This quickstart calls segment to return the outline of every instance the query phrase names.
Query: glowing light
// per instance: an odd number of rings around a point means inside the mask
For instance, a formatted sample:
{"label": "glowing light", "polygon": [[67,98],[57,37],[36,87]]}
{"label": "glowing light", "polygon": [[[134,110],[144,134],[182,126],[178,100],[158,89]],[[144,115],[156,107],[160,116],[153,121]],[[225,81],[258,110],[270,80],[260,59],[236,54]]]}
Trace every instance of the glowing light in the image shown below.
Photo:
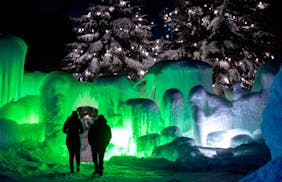
{"label": "glowing light", "polygon": [[84,31],[84,28],[79,28],[78,31],[80,33]]}
{"label": "glowing light", "polygon": [[144,70],[140,70],[139,73],[139,75],[143,76],[145,73],[145,71]]}
{"label": "glowing light", "polygon": [[105,55],[107,57],[111,57],[111,53],[110,52],[106,52]]}
{"label": "glowing light", "polygon": [[109,10],[111,12],[113,12],[115,8],[114,7],[110,7]]}
{"label": "glowing light", "polygon": [[[127,128],[117,128],[113,127],[112,130],[112,137],[113,135],[111,142],[111,143],[115,145],[126,149],[126,150],[130,150],[130,146],[131,142],[133,139],[132,133],[132,129],[131,128],[125,129]],[[130,151],[133,152],[135,151]]]}
{"label": "glowing light", "polygon": [[215,149],[212,148],[198,147],[199,151],[205,156],[210,158],[214,158],[212,157],[216,156],[216,154],[217,154]]}
{"label": "glowing light", "polygon": [[257,4],[258,9],[265,9],[268,5],[266,3],[260,2]]}
{"label": "glowing light", "polygon": [[225,76],[223,79],[223,81],[227,84],[229,84],[230,83],[228,78]]}
{"label": "glowing light", "polygon": [[251,138],[252,138],[252,134],[248,131],[243,129],[230,129],[232,130],[220,131],[209,133],[209,134],[207,138],[207,146],[211,147],[224,148],[230,148],[231,146],[231,140],[236,136],[241,135],[245,135],[250,137]]}
{"label": "glowing light", "polygon": [[126,2],[124,1],[120,1],[120,5],[123,6],[127,5],[126,4]]}

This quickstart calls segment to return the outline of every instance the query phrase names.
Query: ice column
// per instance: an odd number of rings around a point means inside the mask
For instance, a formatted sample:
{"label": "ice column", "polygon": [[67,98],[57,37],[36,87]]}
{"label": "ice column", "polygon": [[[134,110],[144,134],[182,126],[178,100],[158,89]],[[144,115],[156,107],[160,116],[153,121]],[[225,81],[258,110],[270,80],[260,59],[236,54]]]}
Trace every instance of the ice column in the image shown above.
{"label": "ice column", "polygon": [[18,37],[12,36],[8,36],[0,34],[0,95],[0,107],[9,102],[13,100],[17,100],[20,97],[23,80],[24,68],[25,58],[28,48],[26,44],[23,40]]}
{"label": "ice column", "polygon": [[184,122],[184,117],[185,109],[184,100],[183,96],[179,90],[175,89],[169,89],[164,95],[163,100],[163,104],[161,107],[161,111],[163,120],[165,121],[165,125],[166,127],[171,126],[176,126],[180,128],[187,128]]}
{"label": "ice column", "polygon": [[132,120],[133,136],[135,140],[138,137],[150,134],[159,132],[160,130],[164,128],[164,124],[161,122],[159,109],[155,103],[152,100],[148,99],[131,99],[126,102],[129,106],[132,106],[132,115],[131,113]]}

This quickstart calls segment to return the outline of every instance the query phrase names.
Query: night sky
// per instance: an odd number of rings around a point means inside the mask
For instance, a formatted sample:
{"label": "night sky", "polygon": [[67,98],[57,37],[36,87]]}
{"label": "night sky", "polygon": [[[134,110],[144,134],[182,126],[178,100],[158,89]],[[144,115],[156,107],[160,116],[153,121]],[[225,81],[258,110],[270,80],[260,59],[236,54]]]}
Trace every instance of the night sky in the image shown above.
{"label": "night sky", "polygon": [[[26,71],[33,71],[38,70],[48,72],[55,70],[59,70],[60,66],[60,61],[67,52],[64,52],[66,43],[71,42],[73,35],[71,31],[71,23],[69,20],[69,16],[79,16],[85,13],[89,3],[94,1],[92,0],[32,0],[23,2],[23,1],[10,0],[6,2],[2,1],[0,3],[0,32],[15,35],[20,37],[28,44],[29,48],[27,54],[25,68]],[[156,22],[160,20],[157,13],[166,7],[173,7],[173,0],[143,0],[148,7],[146,10],[149,15],[149,19]],[[279,20],[281,16],[282,8],[278,0],[274,0],[274,5],[270,11],[267,19],[273,27],[269,27],[270,30],[282,36],[282,24]],[[163,30],[159,29],[156,33],[161,34]]]}
{"label": "night sky", "polygon": [[47,72],[60,69],[60,60],[65,54],[65,49],[64,45],[70,41],[72,37],[71,27],[71,23],[69,20],[69,16],[79,16],[87,8],[88,0],[44,0],[20,1],[11,0],[5,3],[1,1],[0,6],[0,19],[1,25],[0,32],[15,35],[21,37],[28,45],[28,50],[26,60],[25,69],[28,71],[38,70]]}

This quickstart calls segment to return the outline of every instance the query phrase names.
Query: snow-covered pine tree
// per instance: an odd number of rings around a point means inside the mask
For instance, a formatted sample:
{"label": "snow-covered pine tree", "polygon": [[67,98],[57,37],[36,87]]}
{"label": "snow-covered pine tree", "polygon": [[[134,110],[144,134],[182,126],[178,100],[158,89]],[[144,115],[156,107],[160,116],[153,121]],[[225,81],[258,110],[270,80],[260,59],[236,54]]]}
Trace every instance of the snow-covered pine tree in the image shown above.
{"label": "snow-covered pine tree", "polygon": [[215,88],[230,88],[234,83],[239,82],[242,87],[250,89],[253,83],[257,67],[269,59],[274,59],[273,50],[275,40],[275,36],[265,31],[265,26],[263,21],[263,13],[268,8],[269,4],[259,0],[176,0],[177,8],[170,12],[163,15],[164,22],[172,29],[172,41],[168,44],[169,49],[182,51],[182,55],[196,59],[201,60],[210,64],[214,67],[213,83]]}
{"label": "snow-covered pine tree", "polygon": [[67,44],[68,54],[64,57],[63,62],[62,70],[72,73],[77,80],[84,81],[92,81],[96,76],[109,75],[123,75],[127,76],[131,79],[138,79],[144,75],[148,69],[154,64],[155,60],[152,54],[152,43],[149,39],[152,37],[151,26],[147,23],[146,16],[141,13],[141,6],[134,5],[128,1],[120,0],[110,0],[108,1],[100,0],[98,4],[92,4],[89,6],[87,14],[77,18],[72,18],[74,27],[73,30],[76,35],[76,41],[71,43]]}

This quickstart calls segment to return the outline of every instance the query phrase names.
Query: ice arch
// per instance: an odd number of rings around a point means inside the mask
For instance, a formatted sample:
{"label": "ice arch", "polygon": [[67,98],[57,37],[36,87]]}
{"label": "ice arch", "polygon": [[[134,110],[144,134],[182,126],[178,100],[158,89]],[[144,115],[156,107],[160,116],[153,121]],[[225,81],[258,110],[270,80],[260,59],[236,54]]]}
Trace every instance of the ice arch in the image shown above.
{"label": "ice arch", "polygon": [[160,109],[161,107],[161,115],[164,121],[166,127],[167,126],[176,126],[186,131],[187,128],[185,120],[185,105],[184,98],[181,92],[177,89],[169,89],[164,93],[162,103]]}
{"label": "ice arch", "polygon": [[206,63],[197,60],[193,60],[188,58],[180,60],[174,61],[165,61],[159,62],[152,66],[143,78],[139,81],[137,85],[143,89],[141,96],[147,98],[151,99],[156,102],[157,105],[159,105],[165,92],[169,89],[173,88],[177,89],[184,95],[188,95],[191,88],[198,84],[203,85],[206,89],[210,91],[212,87],[212,67]]}

